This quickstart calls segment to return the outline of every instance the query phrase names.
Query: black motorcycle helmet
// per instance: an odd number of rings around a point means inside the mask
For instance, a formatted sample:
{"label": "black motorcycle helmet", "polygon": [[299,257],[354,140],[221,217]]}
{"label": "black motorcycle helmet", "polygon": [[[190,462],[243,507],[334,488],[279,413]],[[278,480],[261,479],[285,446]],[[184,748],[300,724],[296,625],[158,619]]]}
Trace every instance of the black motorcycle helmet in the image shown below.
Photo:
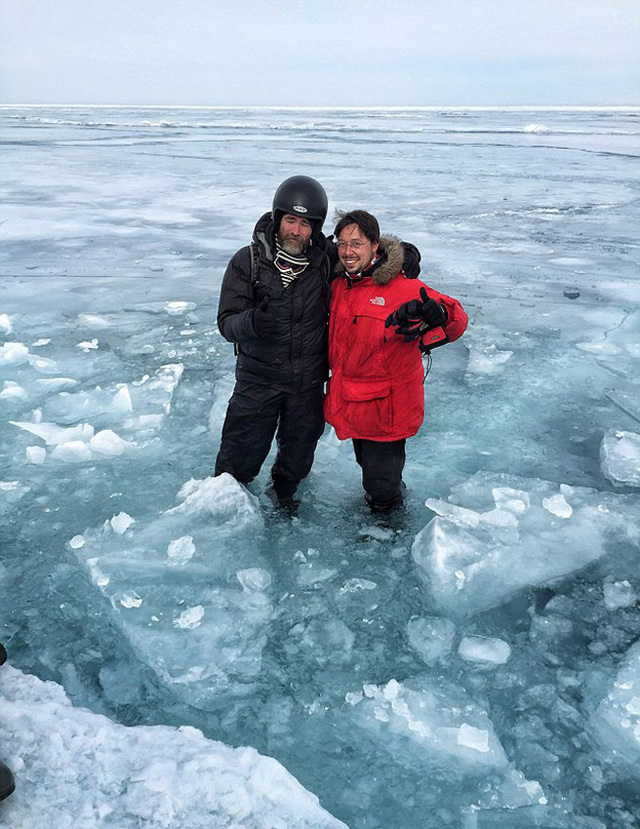
{"label": "black motorcycle helmet", "polygon": [[328,207],[328,199],[325,191],[318,181],[310,177],[302,175],[296,175],[285,180],[278,188],[274,196],[272,210],[274,221],[274,232],[278,231],[282,216],[288,213],[306,218],[312,223],[314,237],[320,230],[326,218]]}

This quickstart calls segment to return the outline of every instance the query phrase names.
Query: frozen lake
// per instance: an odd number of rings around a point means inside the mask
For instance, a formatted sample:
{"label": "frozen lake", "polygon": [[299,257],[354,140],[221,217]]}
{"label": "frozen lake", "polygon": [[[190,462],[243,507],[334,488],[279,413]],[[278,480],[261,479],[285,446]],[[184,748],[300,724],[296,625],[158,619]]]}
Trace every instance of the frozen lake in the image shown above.
{"label": "frozen lake", "polygon": [[[0,757],[16,771],[17,791],[0,806],[0,828],[32,829],[36,820],[57,827],[337,827],[356,829],[630,829],[640,822],[640,570],[640,285],[638,256],[640,109],[517,109],[301,110],[0,107],[0,635],[11,661],[0,672]],[[462,340],[435,351],[426,387],[427,417],[419,435],[407,442],[407,510],[388,525],[376,524],[365,509],[352,450],[326,427],[294,521],[274,518],[261,499],[270,464],[247,492],[228,478],[210,479],[233,375],[233,349],[216,331],[217,298],[227,260],[249,237],[280,181],[299,172],[323,183],[333,209],[365,208],[378,216],[382,230],[414,242],[422,252],[422,279],[463,302],[471,323]]]}

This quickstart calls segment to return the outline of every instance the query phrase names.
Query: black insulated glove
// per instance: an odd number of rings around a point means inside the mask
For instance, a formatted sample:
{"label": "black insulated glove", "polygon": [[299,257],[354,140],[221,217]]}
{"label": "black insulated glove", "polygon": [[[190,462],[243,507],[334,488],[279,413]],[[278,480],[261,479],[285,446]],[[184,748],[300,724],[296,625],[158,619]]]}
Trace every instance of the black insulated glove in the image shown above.
{"label": "black insulated glove", "polygon": [[385,327],[396,326],[396,334],[403,336],[405,342],[409,342],[419,337],[427,331],[444,325],[447,320],[446,310],[436,301],[428,297],[425,288],[420,288],[420,299],[410,300],[402,305],[385,320]]}
{"label": "black insulated glove", "polygon": [[260,305],[255,308],[253,312],[253,324],[256,335],[261,338],[268,338],[273,335],[275,328],[275,321],[273,315],[268,308],[270,300],[269,297],[264,297]]}

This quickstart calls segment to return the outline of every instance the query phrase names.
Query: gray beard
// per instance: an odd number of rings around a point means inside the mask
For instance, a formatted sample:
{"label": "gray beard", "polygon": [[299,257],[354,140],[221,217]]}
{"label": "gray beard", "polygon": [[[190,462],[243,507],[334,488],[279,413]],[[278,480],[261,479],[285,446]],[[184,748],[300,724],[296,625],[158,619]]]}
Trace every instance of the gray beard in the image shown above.
{"label": "gray beard", "polygon": [[308,243],[294,241],[292,240],[284,241],[278,236],[278,240],[284,252],[291,255],[296,256],[301,256],[308,247]]}

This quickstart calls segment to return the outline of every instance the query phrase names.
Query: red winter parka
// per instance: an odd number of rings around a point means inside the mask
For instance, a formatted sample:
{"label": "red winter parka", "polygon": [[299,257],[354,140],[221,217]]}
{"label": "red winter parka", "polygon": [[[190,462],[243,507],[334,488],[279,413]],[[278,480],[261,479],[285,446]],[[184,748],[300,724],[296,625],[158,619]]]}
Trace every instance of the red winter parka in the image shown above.
{"label": "red winter parka", "polygon": [[394,441],[412,436],[419,430],[424,418],[424,372],[418,339],[408,343],[391,328],[385,328],[385,318],[408,300],[420,299],[420,288],[425,288],[429,296],[445,307],[448,318],[444,327],[428,331],[423,338],[424,346],[431,347],[455,340],[465,331],[469,319],[458,301],[434,290],[418,279],[406,279],[402,271],[403,250],[399,241],[392,237],[382,237],[378,251],[379,260],[356,281],[341,273],[331,283],[331,295],[329,329],[329,357],[330,375],[325,402],[325,420],[335,428],[339,440],[353,438],[380,441]]}

